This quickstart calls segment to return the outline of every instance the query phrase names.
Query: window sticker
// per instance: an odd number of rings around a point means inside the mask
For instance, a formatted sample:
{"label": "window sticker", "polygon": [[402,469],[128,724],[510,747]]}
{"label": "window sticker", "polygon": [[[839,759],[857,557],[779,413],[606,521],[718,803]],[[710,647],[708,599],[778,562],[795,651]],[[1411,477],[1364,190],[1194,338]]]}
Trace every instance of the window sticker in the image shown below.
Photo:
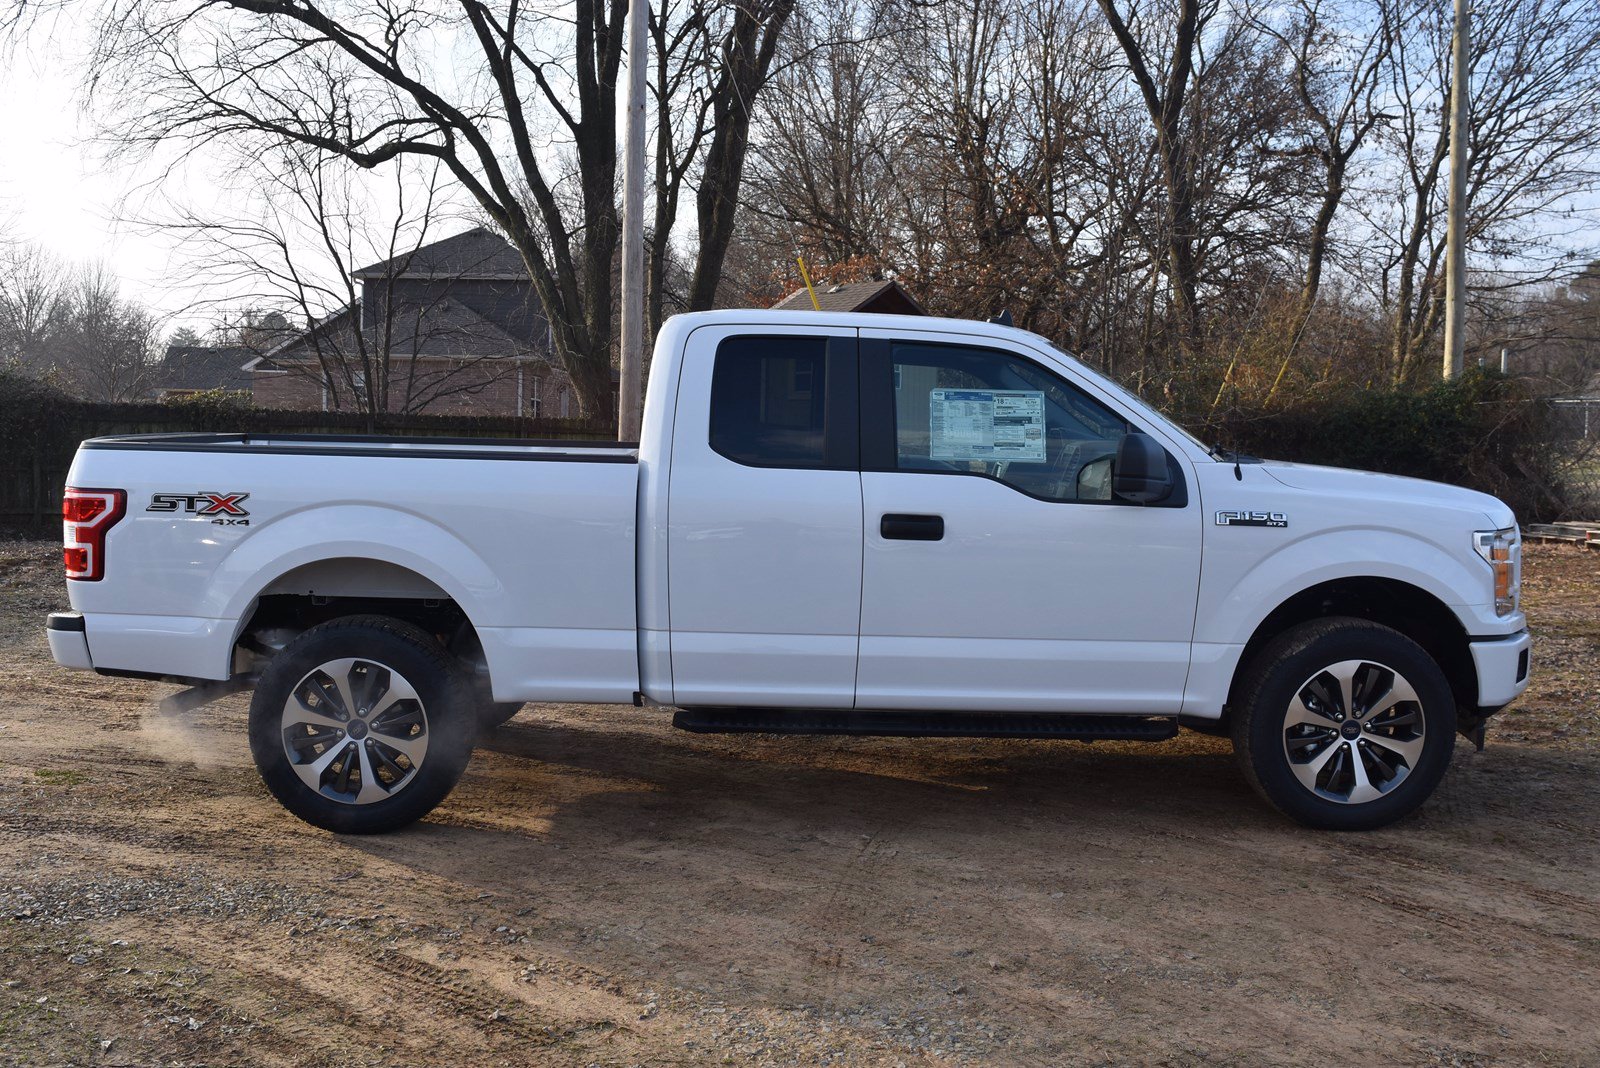
{"label": "window sticker", "polygon": [[1046,459],[1045,440],[1044,393],[1040,391],[1019,391],[934,389],[930,393],[930,459],[991,462],[1011,460],[1042,463]]}

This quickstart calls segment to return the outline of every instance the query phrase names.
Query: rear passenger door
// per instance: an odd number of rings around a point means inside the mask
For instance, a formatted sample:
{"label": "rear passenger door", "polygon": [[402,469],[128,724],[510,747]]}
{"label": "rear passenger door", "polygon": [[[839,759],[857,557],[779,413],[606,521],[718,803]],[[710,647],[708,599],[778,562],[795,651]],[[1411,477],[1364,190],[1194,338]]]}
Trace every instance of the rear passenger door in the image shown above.
{"label": "rear passenger door", "polygon": [[861,596],[863,529],[859,466],[856,337],[854,329],[761,327],[758,335],[737,327],[706,327],[690,335],[680,375],[670,477],[667,557],[673,684],[676,704],[687,706],[755,705],[847,708],[853,705]]}

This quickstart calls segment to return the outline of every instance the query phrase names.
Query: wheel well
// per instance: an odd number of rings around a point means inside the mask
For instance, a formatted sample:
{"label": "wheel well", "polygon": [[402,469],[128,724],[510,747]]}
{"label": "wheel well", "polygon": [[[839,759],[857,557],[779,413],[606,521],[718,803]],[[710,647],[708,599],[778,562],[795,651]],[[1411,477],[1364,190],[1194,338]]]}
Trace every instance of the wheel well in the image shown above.
{"label": "wheel well", "polygon": [[1442,602],[1425,590],[1398,580],[1366,577],[1333,580],[1304,590],[1277,607],[1257,627],[1242,652],[1234,677],[1224,718],[1235,702],[1235,691],[1252,660],[1268,642],[1293,627],[1322,617],[1343,616],[1360,618],[1393,628],[1415,641],[1439,664],[1451,687],[1458,707],[1473,708],[1477,705],[1477,679],[1465,629],[1454,613]]}
{"label": "wheel well", "polygon": [[256,671],[300,633],[324,622],[351,615],[381,615],[412,623],[435,637],[448,649],[481,670],[483,659],[481,644],[472,623],[458,603],[432,581],[404,567],[375,560],[344,558],[319,561],[298,567],[277,578],[264,587],[236,639],[235,671]]}

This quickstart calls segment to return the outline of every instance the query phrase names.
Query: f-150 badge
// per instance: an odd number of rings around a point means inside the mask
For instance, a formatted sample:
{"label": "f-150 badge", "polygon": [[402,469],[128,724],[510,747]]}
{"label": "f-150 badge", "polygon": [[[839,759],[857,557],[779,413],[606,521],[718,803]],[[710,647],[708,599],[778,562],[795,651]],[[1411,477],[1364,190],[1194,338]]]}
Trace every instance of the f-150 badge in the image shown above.
{"label": "f-150 badge", "polygon": [[1215,521],[1218,526],[1248,526],[1278,528],[1287,528],[1287,517],[1285,513],[1279,512],[1222,510],[1217,512]]}
{"label": "f-150 badge", "polygon": [[250,497],[249,493],[200,491],[193,493],[154,493],[146,511],[161,513],[181,513],[207,519],[217,525],[249,525],[249,512],[241,504]]}

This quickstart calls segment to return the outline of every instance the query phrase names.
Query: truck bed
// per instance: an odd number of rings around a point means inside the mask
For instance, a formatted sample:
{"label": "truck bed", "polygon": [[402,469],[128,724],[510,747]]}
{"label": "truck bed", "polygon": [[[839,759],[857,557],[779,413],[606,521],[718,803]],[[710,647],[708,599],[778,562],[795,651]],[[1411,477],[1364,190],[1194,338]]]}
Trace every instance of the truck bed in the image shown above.
{"label": "truck bed", "polygon": [[72,607],[83,614],[94,667],[206,679],[228,678],[235,639],[265,598],[290,597],[454,601],[475,629],[491,669],[496,700],[573,699],[628,701],[638,686],[634,571],[638,449],[610,442],[189,433],[98,438],[83,443],[68,480],[71,486],[123,491],[127,513],[106,536],[104,580],[69,584]]}

